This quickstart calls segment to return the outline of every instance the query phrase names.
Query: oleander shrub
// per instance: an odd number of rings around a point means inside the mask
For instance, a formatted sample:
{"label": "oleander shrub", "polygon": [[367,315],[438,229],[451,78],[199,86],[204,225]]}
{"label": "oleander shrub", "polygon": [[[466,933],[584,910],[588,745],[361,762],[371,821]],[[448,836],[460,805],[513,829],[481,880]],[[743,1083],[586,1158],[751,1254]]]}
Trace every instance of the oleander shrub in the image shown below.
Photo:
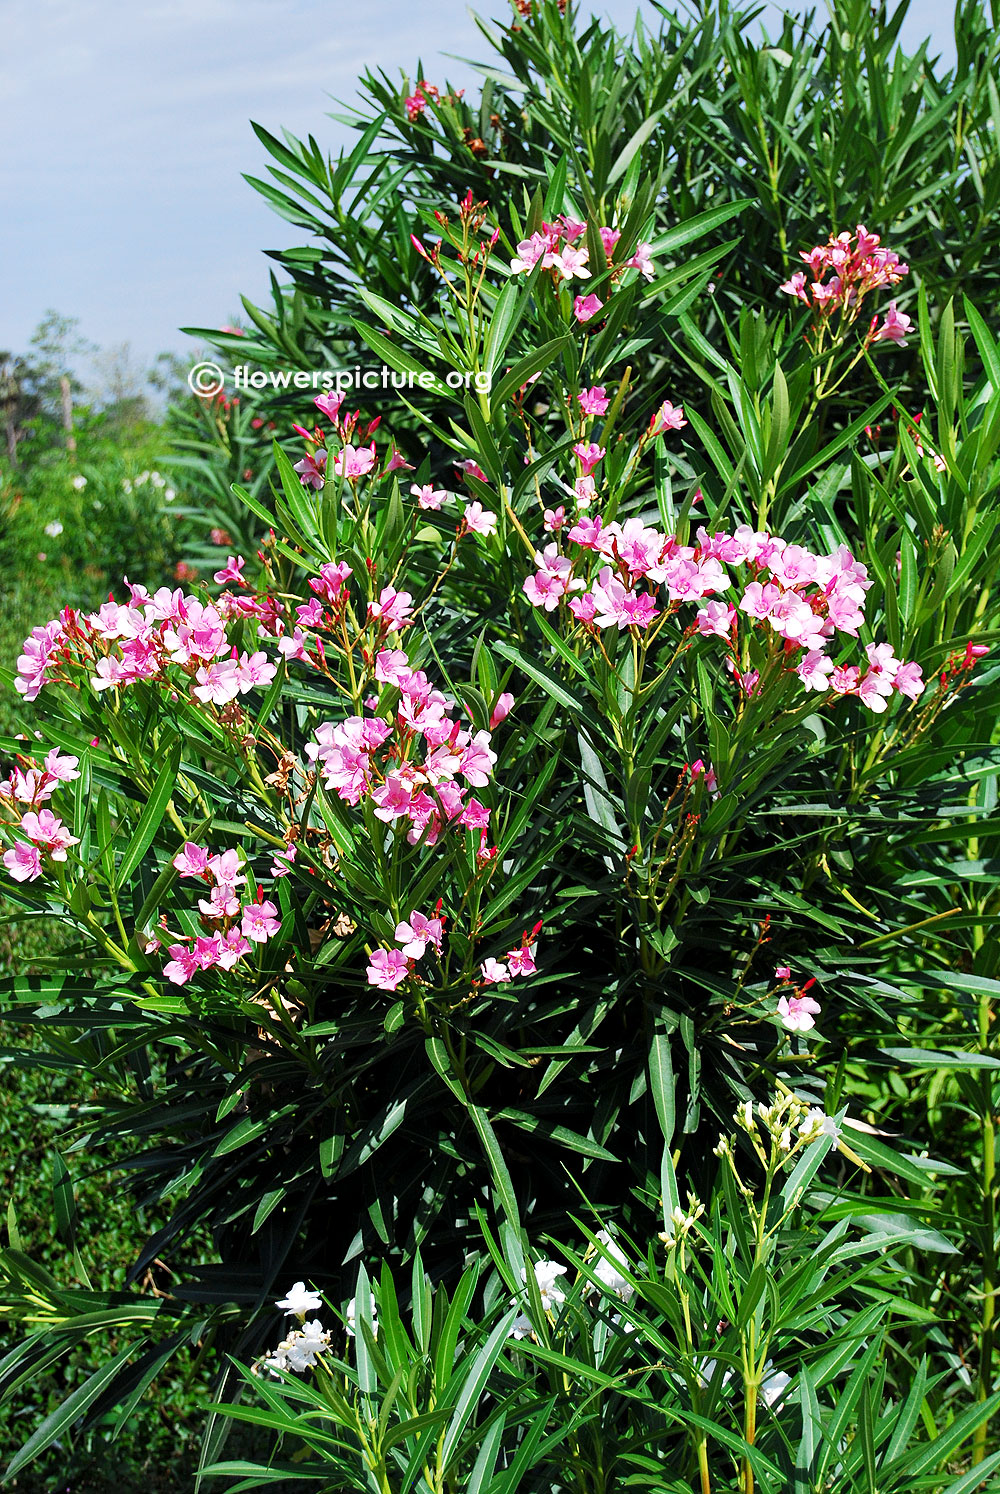
{"label": "oleander shrub", "polygon": [[[85,1144],[113,1155],[125,1187],[163,1218],[114,1293],[42,1273],[14,1240],[1,1258],[8,1305],[27,1333],[0,1364],[0,1385],[15,1394],[98,1325],[114,1326],[114,1349],[11,1461],[13,1473],[55,1439],[138,1403],[178,1352],[214,1354],[220,1381],[202,1461],[246,1482],[302,1476],[331,1489],[689,1488],[974,1490],[1000,1463],[994,1444],[995,1106],[995,808],[998,776],[995,551],[1000,466],[1000,348],[989,326],[989,251],[956,268],[952,244],[996,187],[988,79],[970,73],[965,156],[938,199],[952,107],[926,78],[908,116],[911,217],[862,191],[860,103],[829,159],[800,52],[746,46],[730,13],[700,17],[699,42],[790,91],[772,127],[796,165],[782,201],[832,178],[821,226],[798,209],[775,223],[742,190],[741,150],[709,108],[689,133],[731,175],[680,168],[663,127],[692,47],[640,45],[626,67],[615,35],[544,3],[499,36],[514,75],[573,57],[572,98],[540,88],[518,112],[491,75],[481,105],[507,152],[491,165],[463,139],[471,100],[408,84],[395,144],[372,125],[327,180],[355,204],[337,218],[345,281],[312,259],[336,319],[383,368],[377,390],[303,392],[263,463],[249,454],[273,414],[264,402],[206,401],[186,463],[218,497],[216,566],[174,587],[131,573],[106,603],[40,616],[6,681],[31,737],[0,740],[4,889],[24,920],[58,919],[68,944],[4,987],[7,1012],[91,1088]],[[922,68],[891,52],[895,27],[838,4],[864,44],[823,43],[868,106],[900,110]],[[235,1419],[279,1435],[272,1468],[221,1450]],[[352,1323],[352,1346],[311,1313],[323,1296]],[[413,259],[380,234],[375,182]],[[158,1260],[177,1276],[154,1298],[134,1287]],[[981,60],[994,44],[968,6],[958,15]],[[275,1303],[302,1322],[274,1347]],[[390,285],[388,261],[419,274],[405,294]]]}

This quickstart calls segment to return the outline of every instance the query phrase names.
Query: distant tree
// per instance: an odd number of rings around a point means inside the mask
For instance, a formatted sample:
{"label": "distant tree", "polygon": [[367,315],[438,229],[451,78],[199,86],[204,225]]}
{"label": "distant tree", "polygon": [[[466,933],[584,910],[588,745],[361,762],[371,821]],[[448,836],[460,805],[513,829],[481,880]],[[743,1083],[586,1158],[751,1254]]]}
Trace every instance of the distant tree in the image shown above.
{"label": "distant tree", "polygon": [[33,422],[40,415],[42,401],[38,390],[36,372],[24,358],[9,352],[0,352],[0,420],[6,453],[12,465],[18,465],[18,446],[31,432]]}

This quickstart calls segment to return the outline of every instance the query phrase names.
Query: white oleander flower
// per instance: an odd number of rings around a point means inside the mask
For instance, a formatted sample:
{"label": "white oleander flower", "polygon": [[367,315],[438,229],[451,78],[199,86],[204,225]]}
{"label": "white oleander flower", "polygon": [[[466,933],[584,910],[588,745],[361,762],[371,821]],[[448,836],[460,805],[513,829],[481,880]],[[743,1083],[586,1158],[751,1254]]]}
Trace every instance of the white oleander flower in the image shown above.
{"label": "white oleander flower", "polygon": [[284,1311],[286,1315],[294,1315],[303,1319],[308,1312],[318,1310],[322,1304],[322,1299],[319,1293],[306,1288],[304,1281],[296,1281],[285,1297],[274,1304]]}

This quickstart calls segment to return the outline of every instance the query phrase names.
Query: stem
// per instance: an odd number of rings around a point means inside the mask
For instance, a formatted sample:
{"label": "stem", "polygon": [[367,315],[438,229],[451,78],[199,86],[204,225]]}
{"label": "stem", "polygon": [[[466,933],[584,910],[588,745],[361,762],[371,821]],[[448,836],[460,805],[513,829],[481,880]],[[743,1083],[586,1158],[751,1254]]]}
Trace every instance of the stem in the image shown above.
{"label": "stem", "polygon": [[[758,1387],[755,1379],[746,1384],[744,1430],[745,1440],[750,1447],[754,1445],[756,1429],[756,1415]],[[752,1466],[748,1454],[744,1452],[742,1463],[741,1494],[754,1494],[754,1478]]]}
{"label": "stem", "polygon": [[[982,1212],[981,1219],[983,1262],[983,1302],[980,1329],[980,1358],[976,1401],[986,1402],[992,1390],[995,1308],[997,1285],[996,1218],[996,1133],[993,1109],[993,1081],[990,1071],[986,1069],[981,1082],[982,1166]],[[979,1050],[986,1055],[990,1047],[990,1030],[993,1017],[992,1004],[988,995],[982,994],[978,1006]],[[973,1433],[972,1462],[978,1465],[986,1457],[988,1424],[985,1419]],[[974,943],[977,949],[984,943],[984,925],[980,923],[974,931]]]}
{"label": "stem", "polygon": [[698,1435],[697,1452],[701,1494],[711,1494],[711,1487],[707,1446],[707,1436],[703,1433]]}

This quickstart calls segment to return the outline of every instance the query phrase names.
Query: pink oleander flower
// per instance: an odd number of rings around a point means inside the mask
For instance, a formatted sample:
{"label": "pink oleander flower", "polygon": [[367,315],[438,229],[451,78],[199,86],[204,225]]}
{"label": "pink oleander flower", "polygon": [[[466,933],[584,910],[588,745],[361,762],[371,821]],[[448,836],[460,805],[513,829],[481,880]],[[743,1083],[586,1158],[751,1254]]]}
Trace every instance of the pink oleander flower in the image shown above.
{"label": "pink oleander flower", "polygon": [[582,413],[589,416],[603,416],[607,411],[611,402],[606,395],[605,386],[595,386],[584,390],[577,396],[580,407]]}
{"label": "pink oleander flower", "polygon": [[772,608],[780,601],[781,592],[778,586],[771,583],[763,585],[759,582],[751,582],[747,586],[739,603],[739,610],[759,619],[769,618]]}
{"label": "pink oleander flower", "polygon": [[799,994],[790,997],[780,996],[777,1005],[777,1012],[785,1029],[789,1031],[807,1031],[815,1027],[815,1016],[821,1012],[820,1004],[808,996]]}
{"label": "pink oleander flower", "polygon": [[860,676],[860,669],[856,666],[838,666],[833,669],[829,679],[829,687],[835,694],[842,695],[857,694]]}
{"label": "pink oleander flower", "polygon": [[533,955],[532,945],[533,941],[528,940],[520,947],[506,953],[506,961],[511,976],[528,976],[535,973],[537,968]]}
{"label": "pink oleander flower", "polygon": [[560,505],[555,509],[545,509],[543,516],[543,529],[549,533],[557,533],[564,527],[567,517],[564,505]]}
{"label": "pink oleander flower", "polygon": [[473,458],[467,458],[458,464],[458,470],[466,476],[471,476],[485,483],[488,482],[487,476],[478,463]]}
{"label": "pink oleander flower", "polygon": [[443,925],[441,918],[427,918],[419,912],[415,911],[411,913],[409,921],[402,921],[395,927],[395,938],[401,942],[401,953],[409,959],[421,959],[429,944],[439,953],[441,953]]}
{"label": "pink oleander flower", "polygon": [[320,566],[320,576],[309,578],[308,583],[317,596],[332,604],[339,599],[346,581],[353,573],[352,569],[345,561],[335,564],[328,562]]}
{"label": "pink oleander flower", "polygon": [[660,532],[643,524],[640,518],[627,519],[624,525],[614,522],[602,528],[597,547],[602,554],[610,558],[616,557],[626,568],[631,576],[636,579],[647,575],[656,582],[664,578],[659,563],[664,550],[665,538]]}
{"label": "pink oleander flower", "polygon": [[614,249],[621,237],[621,231],[607,226],[603,226],[598,229],[607,260],[611,260]]}
{"label": "pink oleander flower", "polygon": [[317,408],[332,421],[336,421],[345,397],[343,392],[327,392],[314,397],[314,403]]}
{"label": "pink oleander flower", "polygon": [[23,815],[20,825],[21,831],[29,841],[50,855],[53,861],[66,861],[68,848],[80,842],[48,808],[37,812],[29,811]]}
{"label": "pink oleander flower", "polygon": [[219,920],[237,916],[240,909],[239,901],[232,887],[224,883],[218,883],[211,888],[208,899],[202,898],[198,900],[198,908],[207,918]]}
{"label": "pink oleander flower", "polygon": [[[582,514],[568,533],[568,540],[586,549],[598,550],[602,548],[601,541],[603,522],[600,516],[596,515],[592,518]],[[622,532],[618,529],[616,533]]]}
{"label": "pink oleander flower", "polygon": [[497,698],[491,713],[489,723],[491,730],[507,717],[515,704],[515,697],[509,692],[502,692]]}
{"label": "pink oleander flower", "polygon": [[716,636],[728,638],[733,624],[737,617],[736,609],[729,603],[712,601],[696,613],[695,625],[702,636]]}
{"label": "pink oleander flower", "polygon": [[600,573],[598,582],[594,584],[592,593],[595,606],[594,621],[598,627],[618,626],[619,631],[629,626],[648,627],[658,613],[653,595],[647,592],[629,591],[614,574],[610,567],[605,567]]}
{"label": "pink oleander flower", "polygon": [[231,849],[219,854],[210,856],[208,862],[208,869],[218,883],[224,883],[234,887],[246,884],[246,876],[241,874],[241,868],[243,864],[240,851],[236,849]]}
{"label": "pink oleander flower", "polygon": [[41,855],[37,847],[17,840],[12,848],[5,852],[2,858],[3,863],[12,879],[19,882],[34,880],[42,875]]}
{"label": "pink oleander flower", "polygon": [[241,574],[246,562],[243,556],[235,557],[230,555],[225,567],[214,573],[214,581],[220,584],[227,584],[232,581],[243,586],[247,584]]}
{"label": "pink oleander flower", "polygon": [[893,683],[898,691],[912,700],[918,699],[925,689],[921,666],[914,662],[910,661],[901,663],[896,671]]}
{"label": "pink oleander flower", "polygon": [[487,536],[496,532],[497,522],[497,517],[495,513],[484,509],[478,501],[473,501],[467,505],[464,511],[463,520],[467,531]]}
{"label": "pink oleander flower", "polygon": [[859,680],[856,692],[862,703],[874,712],[880,714],[885,712],[893,689],[892,679],[877,671],[869,670]]}
{"label": "pink oleander flower", "polygon": [[325,478],[325,472],[327,460],[326,450],[320,449],[312,453],[307,453],[299,462],[294,464],[294,470],[299,474],[302,484],[311,486],[317,490],[322,488]]}
{"label": "pink oleander flower", "polygon": [[573,243],[586,232],[586,223],[570,218],[564,214],[559,214],[555,221],[555,226],[567,242]]}
{"label": "pink oleander flower", "polygon": [[796,672],[803,686],[808,690],[822,691],[829,689],[829,677],[833,672],[835,664],[818,649],[812,649],[805,654],[797,666]]}
{"label": "pink oleander flower", "polygon": [[594,479],[590,474],[578,476],[574,483],[574,493],[577,503],[577,507],[581,510],[586,510],[597,496],[597,487]]}
{"label": "pink oleander flower", "polygon": [[239,929],[233,926],[227,932],[218,934],[218,945],[217,964],[224,970],[232,970],[241,958],[251,952],[252,946]]}
{"label": "pink oleander flower", "polygon": [[280,931],[280,921],[277,916],[278,910],[275,904],[268,900],[244,904],[242,912],[241,933],[246,939],[256,943],[264,943]]}
{"label": "pink oleander flower", "polygon": [[417,498],[419,508],[426,510],[439,510],[444,502],[448,501],[451,495],[445,489],[435,490],[430,483],[422,485],[413,484],[410,489],[410,494]]}
{"label": "pink oleander flower", "polygon": [[786,966],[778,966],[775,970],[775,977],[780,980],[786,980],[790,979],[791,975],[790,967]]}
{"label": "pink oleander flower", "polygon": [[578,442],[572,449],[584,470],[584,474],[589,476],[592,472],[594,467],[600,462],[606,453],[606,449],[593,442],[589,443]]}
{"label": "pink oleander flower", "polygon": [[491,735],[488,730],[479,730],[468,742],[461,754],[459,770],[470,785],[477,788],[486,786],[492,775],[493,766],[497,760],[497,754],[490,749]]}
{"label": "pink oleander flower", "polygon": [[891,341],[901,347],[906,346],[906,336],[909,332],[912,324],[912,318],[906,314],[898,312],[896,308],[896,301],[891,301],[882,324],[872,337],[872,341]]}
{"label": "pink oleander flower", "polygon": [[296,856],[296,848],[295,844],[288,844],[285,849],[276,851],[270,869],[270,873],[273,878],[278,879],[290,875],[291,866]]}
{"label": "pink oleander flower", "polygon": [[578,322],[585,323],[594,318],[599,311],[603,309],[604,303],[595,295],[591,293],[585,297],[577,296],[574,301],[573,314]]}
{"label": "pink oleander flower", "polygon": [[212,855],[208,849],[187,841],[173,859],[172,864],[178,871],[181,877],[203,877],[207,870]]}
{"label": "pink oleander flower", "polygon": [[633,255],[628,259],[624,261],[624,267],[638,269],[647,280],[653,280],[655,272],[654,266],[651,256],[651,244],[644,242],[639,242]]}
{"label": "pink oleander flower", "polygon": [[388,463],[385,470],[387,474],[396,470],[413,470],[413,464],[408,462],[401,452],[394,446]]}
{"label": "pink oleander flower", "polygon": [[692,783],[701,780],[709,794],[713,798],[719,798],[717,779],[714,768],[711,763],[706,764],[703,759],[697,758],[689,766]]}
{"label": "pink oleander flower", "polygon": [[809,297],[806,288],[806,274],[801,271],[796,271],[791,275],[790,279],[779,287],[781,291],[801,300],[808,305]]}
{"label": "pink oleander flower", "polygon": [[240,686],[237,662],[233,659],[226,659],[198,668],[195,678],[197,682],[193,689],[193,694],[203,702],[223,706],[234,700],[240,692]]}
{"label": "pink oleander flower", "polygon": [[463,828],[479,830],[485,832],[488,828],[491,811],[474,797],[470,797],[465,804],[458,822]]}
{"label": "pink oleander flower", "polygon": [[555,544],[549,544],[544,551],[535,553],[535,562],[540,568],[534,576],[527,577],[523,583],[523,589],[533,605],[552,612],[563,596],[573,589],[580,589],[583,583],[572,580],[572,563],[568,558],[559,554]]}
{"label": "pink oleander flower", "polygon": [[541,233],[535,233],[528,239],[520,241],[517,245],[517,256],[510,261],[510,268],[516,273],[528,273],[541,259],[544,268],[550,267],[544,262],[553,258],[551,245],[547,236]]}
{"label": "pink oleander flower", "polygon": [[581,596],[570,599],[568,605],[571,612],[578,623],[590,623],[594,621],[596,613],[596,602],[593,594],[586,592]]}
{"label": "pink oleander flower", "polygon": [[36,699],[47,679],[46,669],[56,648],[64,637],[65,629],[62,620],[54,619],[42,626],[36,626],[23,644],[24,652],[17,658],[16,669],[15,690],[30,703]]}
{"label": "pink oleander flower", "polygon": [[427,106],[427,100],[419,90],[415,94],[404,97],[404,104],[409,122],[415,122]]}
{"label": "pink oleander flower", "polygon": [[560,576],[549,571],[542,570],[531,576],[526,577],[522,583],[524,592],[532,605],[550,612],[556,608],[566,593],[566,584]]}
{"label": "pink oleander flower", "polygon": [[356,448],[348,443],[334,458],[333,469],[338,476],[343,476],[350,481],[354,481],[370,472],[376,461],[375,445],[374,440],[369,447]]}
{"label": "pink oleander flower", "polygon": [[588,267],[589,253],[586,248],[574,248],[566,245],[554,260],[553,268],[557,270],[564,280],[574,277],[585,279],[591,277],[591,273]]}
{"label": "pink oleander flower", "polygon": [[291,634],[283,634],[278,640],[277,648],[280,654],[288,661],[296,660],[302,662],[309,662],[308,656],[305,649],[305,637],[300,627],[295,627]]}
{"label": "pink oleander flower", "polygon": [[58,748],[52,748],[48,753],[44,761],[44,771],[47,776],[60,782],[66,782],[73,781],[81,776],[77,770],[79,760],[76,756],[61,755]]}
{"label": "pink oleander flower", "polygon": [[381,683],[402,684],[411,674],[408,657],[403,650],[382,649],[376,654],[375,679]]}
{"label": "pink oleander flower", "polygon": [[399,949],[387,950],[379,948],[372,952],[367,970],[368,983],[379,989],[392,992],[407,977],[409,970],[406,956]]}
{"label": "pink oleander flower", "polygon": [[649,436],[655,436],[668,429],[681,429],[688,423],[683,416],[683,406],[674,407],[669,400],[663,403],[654,414],[651,419],[648,431]]}
{"label": "pink oleander flower", "polygon": [[377,619],[386,631],[395,631],[412,621],[412,595],[406,591],[398,592],[391,586],[386,586],[380,593],[378,600],[368,604],[368,618]]}
{"label": "pink oleander flower", "polygon": [[258,651],[250,655],[244,652],[237,662],[236,671],[239,693],[245,693],[253,688],[265,688],[273,682],[277,672],[276,666],[271,662],[263,651]]}
{"label": "pink oleander flower", "polygon": [[194,951],[185,944],[175,944],[170,946],[168,951],[170,959],[163,969],[164,976],[172,983],[182,985],[186,983],[200,967]]}
{"label": "pink oleander flower", "polygon": [[482,962],[480,969],[484,984],[506,983],[510,981],[511,975],[507,965],[503,962],[491,957]]}

